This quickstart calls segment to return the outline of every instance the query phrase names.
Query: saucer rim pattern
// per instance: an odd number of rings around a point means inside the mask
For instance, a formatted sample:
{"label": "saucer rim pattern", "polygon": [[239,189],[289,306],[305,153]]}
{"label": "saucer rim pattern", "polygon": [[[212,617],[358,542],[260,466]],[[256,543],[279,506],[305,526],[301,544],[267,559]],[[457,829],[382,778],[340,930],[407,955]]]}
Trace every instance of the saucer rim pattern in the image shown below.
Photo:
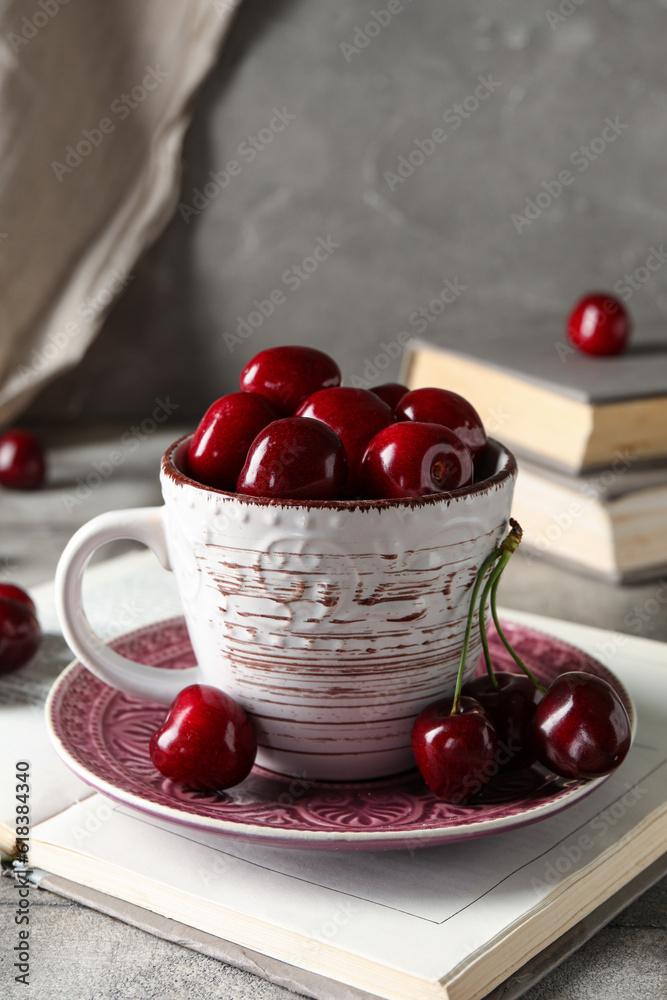
{"label": "saucer rim pattern", "polygon": [[[438,801],[414,772],[362,782],[311,782],[316,796],[281,804],[279,795],[246,803],[211,800],[210,796],[181,790],[157,774],[148,758],[147,743],[135,742],[137,725],[131,726],[133,742],[127,743],[128,760],[153,774],[154,787],[134,774],[123,788],[123,769],[113,781],[104,776],[105,766],[113,768],[116,761],[108,749],[114,732],[110,717],[115,713],[140,724],[142,714],[165,713],[165,707],[127,697],[95,677],[76,659],[60,675],[52,687],[45,706],[47,728],[54,747],[65,764],[86,783],[113,800],[155,818],[241,840],[288,848],[376,850],[435,845],[470,839],[527,825],[570,807],[596,789],[609,775],[586,782],[564,782],[546,798],[533,794],[504,802],[457,808]],[[635,734],[636,713],[628,692],[612,671],[581,649],[540,630],[507,620],[502,625],[520,649],[526,643],[549,650],[557,665],[537,675],[548,682],[559,673],[558,662],[571,656],[578,670],[584,665],[613,684],[627,708]],[[122,653],[147,653],[154,665],[177,654],[193,662],[185,621],[181,616],[159,621],[116,638],[108,645]],[[235,794],[248,783],[285,783],[285,790],[295,779],[270,773],[256,766],[247,780],[231,792]],[[494,658],[502,670],[513,663],[494,632],[489,637]],[[68,707],[79,711],[72,724],[77,737],[68,737],[62,716]],[[406,819],[402,827],[399,820],[385,821],[396,811]],[[71,706],[68,701],[84,693],[83,704]],[[541,789],[558,784],[546,776]],[[409,792],[411,781],[420,791]],[[328,820],[321,821],[316,806]]]}

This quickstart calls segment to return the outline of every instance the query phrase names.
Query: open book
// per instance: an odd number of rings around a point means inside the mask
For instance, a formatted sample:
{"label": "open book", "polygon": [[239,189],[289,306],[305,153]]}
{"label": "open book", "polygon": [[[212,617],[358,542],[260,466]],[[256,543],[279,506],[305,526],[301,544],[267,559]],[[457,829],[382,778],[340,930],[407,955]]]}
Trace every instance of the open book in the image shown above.
{"label": "open book", "polygon": [[[278,849],[202,832],[134,812],[95,793],[68,772],[47,745],[37,701],[47,680],[65,661],[54,635],[29,670],[4,679],[0,687],[0,743],[4,760],[30,762],[33,803],[30,864],[56,877],[35,873],[34,880],[166,936],[216,954],[213,942],[220,940],[220,956],[314,997],[450,998],[464,1000],[483,998],[574,927],[597,928],[587,917],[626,887],[646,888],[646,875],[657,879],[667,834],[666,646],[659,643],[512,612],[511,617],[559,636],[605,661],[631,692],[638,713],[638,730],[633,749],[620,769],[588,797],[534,825],[448,846],[379,852]],[[93,625],[105,636],[179,613],[173,582],[149,554],[127,556],[88,571],[85,603]],[[15,797],[13,768],[5,767],[0,802],[4,846],[11,846]],[[45,632],[56,632],[50,588],[34,590]]]}

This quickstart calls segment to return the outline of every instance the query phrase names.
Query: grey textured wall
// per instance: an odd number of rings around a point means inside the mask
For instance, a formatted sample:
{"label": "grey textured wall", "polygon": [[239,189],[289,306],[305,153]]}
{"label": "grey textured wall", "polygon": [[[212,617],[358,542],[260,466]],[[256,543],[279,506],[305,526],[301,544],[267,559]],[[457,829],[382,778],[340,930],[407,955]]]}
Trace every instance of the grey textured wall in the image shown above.
{"label": "grey textured wall", "polygon": [[[652,247],[660,250],[666,232],[667,76],[667,4],[647,1],[555,0],[439,3],[434,0],[273,0],[245,0],[215,73],[203,91],[186,144],[181,206],[164,235],[137,266],[129,285],[81,367],[46,390],[32,408],[33,417],[125,417],[149,412],[156,396],[168,393],[185,421],[194,421],[214,397],[236,388],[240,368],[259,349],[281,343],[308,343],[330,351],[341,361],[346,377],[373,373],[366,365],[407,330],[453,343],[523,329],[527,336],[557,337],[571,302],[591,286],[622,289],[641,335],[659,333],[667,315],[667,266],[644,267]],[[272,315],[250,317],[257,329],[245,340],[237,335],[238,317],[246,318],[275,291]],[[301,266],[319,242],[337,244],[309,275]],[[397,375],[398,357],[380,380]]]}

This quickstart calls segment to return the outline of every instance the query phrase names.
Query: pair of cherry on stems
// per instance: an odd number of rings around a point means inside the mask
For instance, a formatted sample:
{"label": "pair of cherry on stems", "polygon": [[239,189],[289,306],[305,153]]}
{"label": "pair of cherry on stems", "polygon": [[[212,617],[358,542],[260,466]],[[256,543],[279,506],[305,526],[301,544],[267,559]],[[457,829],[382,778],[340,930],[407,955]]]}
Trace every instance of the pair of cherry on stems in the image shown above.
{"label": "pair of cherry on stems", "polygon": [[[497,613],[497,591],[502,572],[521,541],[521,528],[511,519],[509,533],[499,547],[482,563],[473,587],[454,695],[426,706],[417,717],[412,732],[412,748],[417,766],[430,790],[449,803],[465,805],[500,771],[517,770],[536,761],[561,777],[581,780],[604,776],[620,765],[630,748],[631,730],[628,715],[615,690],[604,680],[579,670],[563,673],[546,689],[519,657],[505,635]],[[251,720],[235,701],[217,689],[203,685],[191,685],[177,696],[160,728],[153,734],[150,744],[150,759],[161,774],[186,786],[214,792],[238,784],[251,772],[257,747]],[[487,603],[500,638],[522,673],[494,672],[486,632]],[[476,609],[487,671],[463,686],[463,678]]]}

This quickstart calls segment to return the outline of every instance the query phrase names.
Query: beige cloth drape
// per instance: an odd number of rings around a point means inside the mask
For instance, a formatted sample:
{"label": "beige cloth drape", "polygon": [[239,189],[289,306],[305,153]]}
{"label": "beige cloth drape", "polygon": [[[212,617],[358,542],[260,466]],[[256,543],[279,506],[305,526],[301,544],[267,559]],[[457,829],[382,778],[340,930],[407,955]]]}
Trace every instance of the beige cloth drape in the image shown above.
{"label": "beige cloth drape", "polygon": [[0,425],[11,420],[44,383],[78,362],[100,327],[111,300],[129,282],[134,261],[166,224],[177,201],[181,145],[197,88],[213,63],[239,0],[0,0]]}

